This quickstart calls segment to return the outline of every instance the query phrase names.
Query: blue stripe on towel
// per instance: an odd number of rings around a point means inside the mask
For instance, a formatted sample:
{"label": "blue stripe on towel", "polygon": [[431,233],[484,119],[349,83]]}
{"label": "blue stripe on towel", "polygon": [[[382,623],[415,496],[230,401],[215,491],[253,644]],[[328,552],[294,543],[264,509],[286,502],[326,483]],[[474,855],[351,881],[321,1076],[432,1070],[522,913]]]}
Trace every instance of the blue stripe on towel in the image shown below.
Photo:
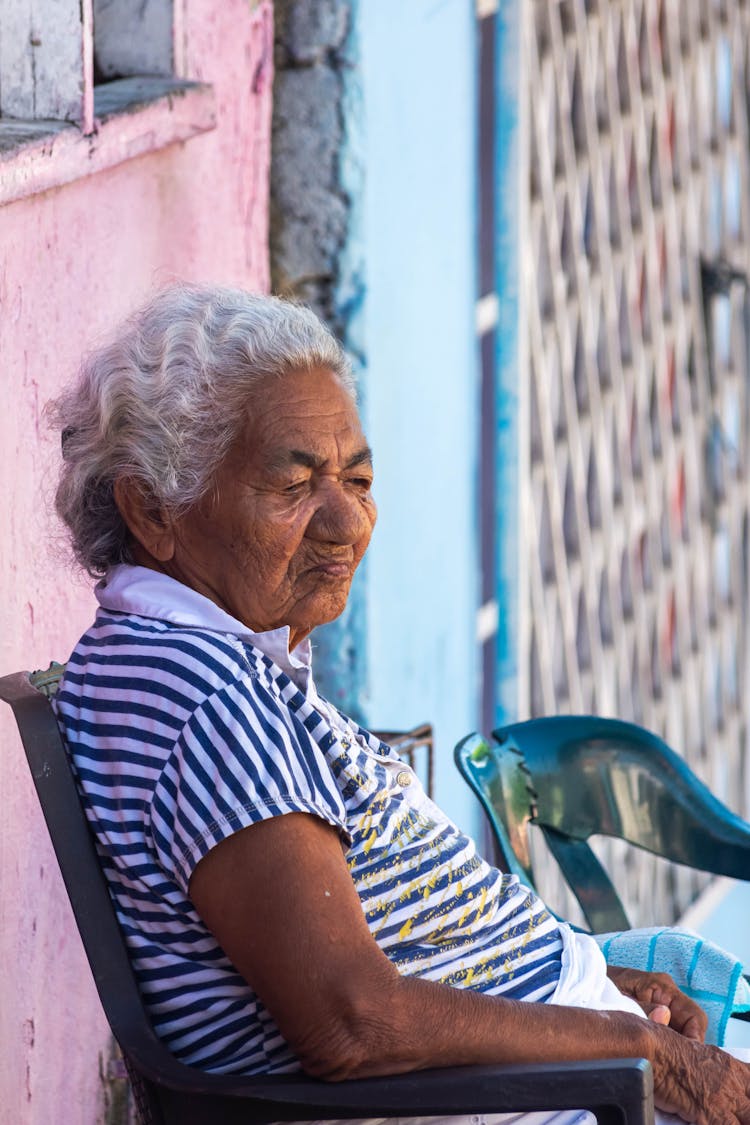
{"label": "blue stripe on towel", "polygon": [[701,1005],[708,1017],[707,1042],[723,1045],[728,1020],[733,1011],[750,1011],[750,986],[743,976],[743,966],[735,957],[690,931],[665,928],[652,928],[595,936],[607,962],[644,970],[669,973],[683,991]]}

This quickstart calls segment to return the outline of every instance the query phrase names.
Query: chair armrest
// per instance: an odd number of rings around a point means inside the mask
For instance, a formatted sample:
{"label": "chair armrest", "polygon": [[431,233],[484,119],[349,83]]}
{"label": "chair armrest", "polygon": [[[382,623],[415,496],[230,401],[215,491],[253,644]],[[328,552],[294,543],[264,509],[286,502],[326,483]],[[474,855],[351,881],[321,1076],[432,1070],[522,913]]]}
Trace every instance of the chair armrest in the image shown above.
{"label": "chair armrest", "polygon": [[251,1122],[369,1117],[422,1116],[584,1108],[596,1110],[600,1125],[653,1125],[653,1079],[650,1065],[643,1059],[611,1059],[594,1061],[530,1065],[448,1068],[374,1079],[327,1083],[300,1076],[247,1078],[207,1075],[196,1072],[195,1090],[188,1092],[183,1082],[180,1092],[161,1088],[160,1099],[183,1125],[203,1125],[206,1107],[201,1110],[200,1092],[209,1096],[213,1113],[219,1110],[222,1125],[247,1125]]}

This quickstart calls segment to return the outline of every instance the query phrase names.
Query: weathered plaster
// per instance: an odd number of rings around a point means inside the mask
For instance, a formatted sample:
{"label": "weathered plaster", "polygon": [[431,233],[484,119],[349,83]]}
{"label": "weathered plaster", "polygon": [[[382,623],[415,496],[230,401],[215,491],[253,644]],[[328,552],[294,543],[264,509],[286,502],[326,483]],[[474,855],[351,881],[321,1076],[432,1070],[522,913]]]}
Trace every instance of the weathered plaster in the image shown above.
{"label": "weathered plaster", "polygon": [[169,76],[173,74],[173,25],[172,16],[173,0],[141,0],[137,3],[124,4],[117,0],[93,0],[94,25],[95,29],[94,62],[95,81],[140,74]]}
{"label": "weathered plaster", "polygon": [[[246,0],[188,0],[184,14],[187,76],[215,86],[217,129],[51,191],[0,207],[0,354],[6,387],[0,425],[0,459],[3,487],[0,496],[0,571],[3,593],[0,635],[0,672],[45,665],[51,657],[65,657],[92,616],[93,602],[88,581],[75,578],[51,549],[49,495],[58,452],[40,417],[43,404],[71,376],[83,351],[150,290],[174,278],[224,281],[262,290],[267,288],[267,182],[270,138],[271,2],[250,8]],[[67,904],[9,711],[0,709],[0,731],[3,804],[0,813],[0,959],[5,975],[0,1015],[0,1122],[4,1125],[39,1125],[62,1121],[86,1125],[113,1120],[99,1074],[110,1053],[109,1038]]]}
{"label": "weathered plaster", "polygon": [[276,0],[275,65],[271,183],[271,254],[273,287],[277,292],[291,293],[309,303],[342,334],[335,315],[335,294],[341,253],[347,238],[350,204],[341,181],[341,152],[344,135],[343,107],[345,72],[351,63],[346,49],[352,21],[351,0]]}
{"label": "weathered plaster", "polygon": [[85,136],[77,126],[58,121],[30,121],[0,120],[0,205],[98,173],[117,164],[191,138],[216,126],[214,90],[211,84],[190,83],[180,80],[149,77],[122,79],[108,83],[98,90],[95,103],[95,125],[92,133]]}
{"label": "weathered plaster", "polygon": [[83,108],[83,66],[84,52],[83,25],[89,14],[82,0],[32,0],[22,3],[10,1],[2,5],[2,35],[0,39],[0,70],[3,80],[0,90],[0,113],[18,118],[52,118],[80,122]]}
{"label": "weathered plaster", "polygon": [[[358,70],[357,3],[353,0],[276,0],[275,69],[271,179],[271,267],[273,290],[303,299],[321,315],[344,344],[353,361],[359,385],[360,408],[366,417],[362,310],[364,289],[361,220],[363,195],[361,75]],[[338,706],[363,721],[366,717],[367,682],[364,595],[367,565],[365,561],[356,577],[345,613],[336,621],[315,631],[317,677],[324,692]]]}

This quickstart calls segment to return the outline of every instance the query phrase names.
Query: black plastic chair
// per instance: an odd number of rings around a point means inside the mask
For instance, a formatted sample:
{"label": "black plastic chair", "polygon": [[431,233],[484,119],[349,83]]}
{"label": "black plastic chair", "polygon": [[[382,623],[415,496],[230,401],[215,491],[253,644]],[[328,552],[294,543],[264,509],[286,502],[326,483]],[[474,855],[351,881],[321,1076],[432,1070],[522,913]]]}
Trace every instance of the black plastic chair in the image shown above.
{"label": "black plastic chair", "polygon": [[519,722],[494,731],[494,744],[475,733],[459,742],[454,754],[459,771],[480,799],[493,831],[501,864],[533,888],[535,883],[529,843],[529,826],[538,826],[568,885],[578,901],[592,932],[622,931],[631,927],[611,879],[586,841],[593,835],[616,837],[655,854],[699,870],[746,880],[750,879],[750,826],[717,800],[680,757],[657,736],[634,724],[595,716],[556,716]]}
{"label": "black plastic chair", "polygon": [[211,1075],[180,1063],[156,1036],[145,1012],[101,867],[48,696],[54,694],[63,669],[55,664],[46,672],[13,674],[0,679],[0,696],[14,711],[36,789],[103,1008],[124,1056],[142,1125],[245,1125],[249,1123],[322,1118],[393,1117],[584,1108],[593,1110],[603,1125],[653,1125],[653,1077],[647,1060],[629,1059],[543,1065],[448,1068],[377,1079],[327,1083],[300,1076],[254,1077]]}

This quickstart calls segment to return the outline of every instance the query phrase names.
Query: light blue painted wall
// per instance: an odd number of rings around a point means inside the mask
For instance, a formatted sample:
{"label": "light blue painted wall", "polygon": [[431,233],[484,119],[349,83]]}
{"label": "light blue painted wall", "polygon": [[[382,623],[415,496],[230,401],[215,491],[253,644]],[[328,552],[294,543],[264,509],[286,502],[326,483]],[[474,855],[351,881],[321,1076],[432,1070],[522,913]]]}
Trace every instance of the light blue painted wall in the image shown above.
{"label": "light blue painted wall", "polygon": [[400,727],[429,718],[437,733],[437,802],[468,830],[475,831],[478,821],[472,798],[463,788],[452,761],[453,743],[478,723],[479,673],[475,628],[478,588],[478,536],[476,519],[478,360],[474,331],[476,185],[475,181],[476,47],[473,5],[463,0],[359,0],[359,26],[363,115],[361,146],[365,185],[361,224],[365,283],[364,320],[366,423],[375,458],[379,521],[368,560],[365,583],[366,713],[371,724]]}

